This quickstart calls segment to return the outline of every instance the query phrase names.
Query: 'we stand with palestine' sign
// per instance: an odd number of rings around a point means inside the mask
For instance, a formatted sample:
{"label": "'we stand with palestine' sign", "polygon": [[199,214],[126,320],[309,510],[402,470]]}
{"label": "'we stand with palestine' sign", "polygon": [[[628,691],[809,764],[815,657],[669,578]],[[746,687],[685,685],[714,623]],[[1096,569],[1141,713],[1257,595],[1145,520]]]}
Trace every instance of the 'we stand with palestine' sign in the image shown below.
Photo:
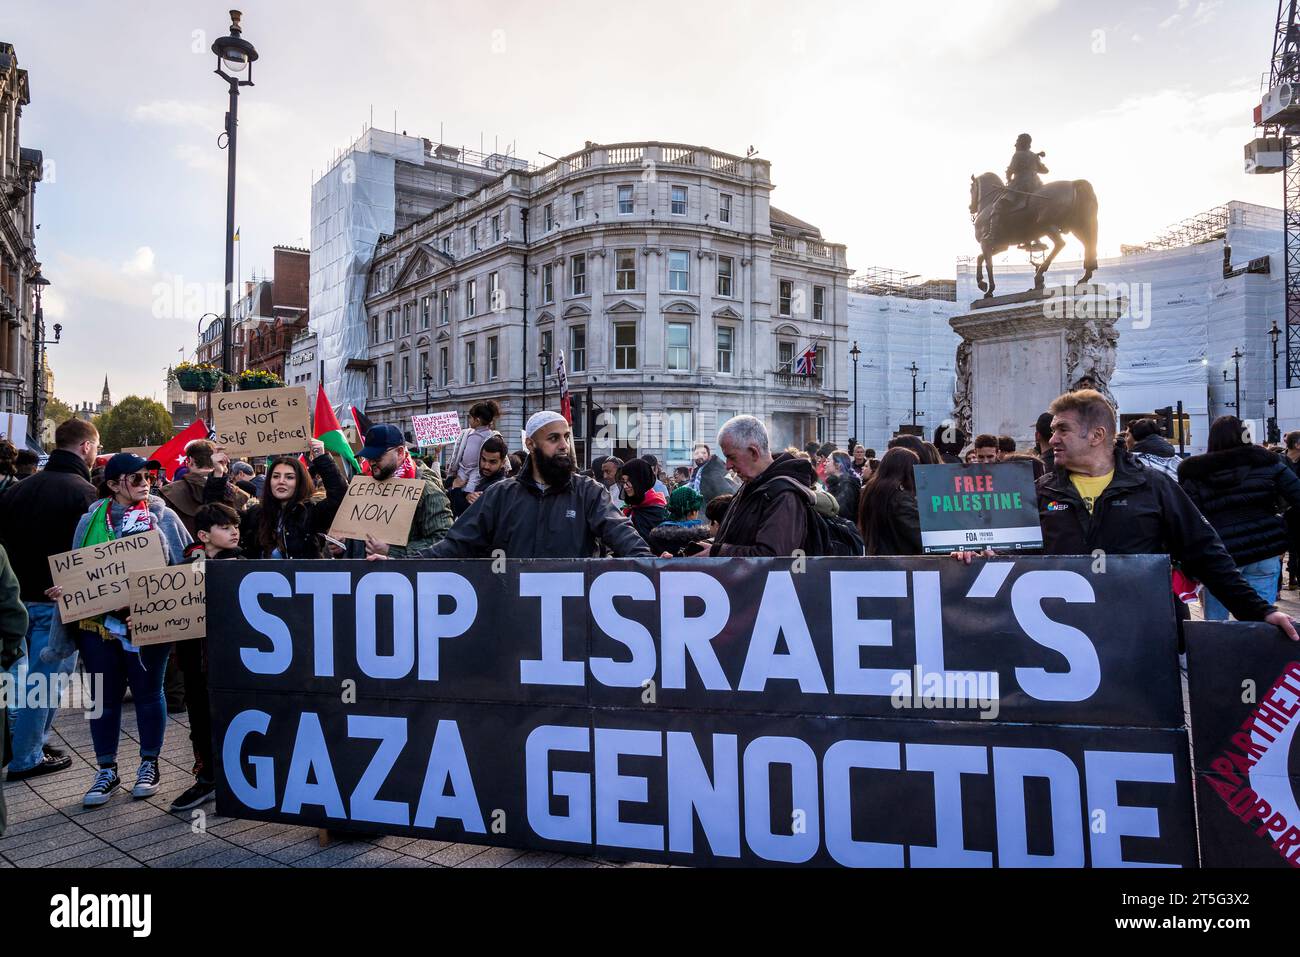
{"label": "'we stand with palestine' sign", "polygon": [[993,559],[967,565],[930,558],[866,559],[419,561],[256,561],[208,563],[208,591],[217,615],[208,630],[213,739],[220,761],[217,810],[223,815],[355,831],[686,864],[901,866],[1195,866],[1191,776],[1172,605],[1149,598],[1169,586],[1165,557],[1115,556],[1097,573],[1090,557]]}
{"label": "'we stand with palestine' sign", "polygon": [[936,465],[915,467],[914,472],[923,552],[929,554],[989,548],[1024,550],[1041,548],[1042,539],[1032,467],[1027,461],[982,465]]}

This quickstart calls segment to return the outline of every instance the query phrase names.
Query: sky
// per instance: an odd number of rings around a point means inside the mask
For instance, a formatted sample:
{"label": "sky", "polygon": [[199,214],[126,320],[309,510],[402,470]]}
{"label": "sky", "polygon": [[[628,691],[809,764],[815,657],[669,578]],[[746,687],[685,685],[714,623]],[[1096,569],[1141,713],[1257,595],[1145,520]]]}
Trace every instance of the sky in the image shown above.
{"label": "sky", "polygon": [[[1149,239],[1178,220],[1234,199],[1281,206],[1281,177],[1245,175],[1242,154],[1268,65],[1276,7],[1272,0],[931,0],[927,2],[728,0],[709,2],[387,0],[365,4],[332,0],[244,0],[244,35],[261,54],[240,100],[237,221],[241,231],[240,278],[269,273],[274,244],[309,245],[311,182],[368,124],[488,151],[506,147],[539,166],[593,142],[657,140],[698,144],[741,155],[751,146],[772,163],[773,204],[818,225],[828,240],[846,244],[851,267],[886,266],[929,277],[954,277],[957,258],[976,254],[968,207],[971,174],[1005,170],[1017,133],[1030,132],[1054,179],[1089,179],[1100,200],[1100,255]],[[98,400],[106,373],[116,400],[130,393],[165,398],[164,369],[194,347],[198,317],[219,306],[224,266],[226,155],[217,145],[227,98],[209,47],[228,28],[227,6],[185,0],[3,0],[0,31],[30,74],[31,102],[23,111],[22,146],[44,150],[47,179],[37,188],[37,255],[52,286],[45,293],[46,322],[63,324],[63,341],[49,350],[57,397],[72,404]],[[1079,258],[1074,240],[1061,256]]]}

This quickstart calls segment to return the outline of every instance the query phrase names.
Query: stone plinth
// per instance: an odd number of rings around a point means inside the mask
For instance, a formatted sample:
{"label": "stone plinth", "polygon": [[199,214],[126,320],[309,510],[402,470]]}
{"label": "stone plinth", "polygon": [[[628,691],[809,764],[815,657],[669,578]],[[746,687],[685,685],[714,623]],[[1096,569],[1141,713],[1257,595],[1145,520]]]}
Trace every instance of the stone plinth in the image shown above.
{"label": "stone plinth", "polygon": [[1115,368],[1116,322],[1128,304],[1103,286],[1087,285],[1075,287],[1058,287],[982,303],[967,314],[949,319],[950,325],[963,339],[957,351],[957,384],[954,396],[954,419],[971,436],[982,433],[1013,436],[1021,447],[1033,444],[1035,422],[1051,401],[1086,377],[1113,402],[1107,386]]}

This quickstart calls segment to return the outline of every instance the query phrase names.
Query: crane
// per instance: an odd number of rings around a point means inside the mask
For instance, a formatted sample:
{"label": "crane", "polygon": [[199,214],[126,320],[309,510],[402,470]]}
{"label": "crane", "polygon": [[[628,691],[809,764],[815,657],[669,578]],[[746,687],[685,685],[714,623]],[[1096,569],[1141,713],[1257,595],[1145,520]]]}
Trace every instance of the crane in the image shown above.
{"label": "crane", "polygon": [[[1300,163],[1294,162],[1300,142],[1300,24],[1297,20],[1297,0],[1279,0],[1267,89],[1260,103],[1254,110],[1254,121],[1261,134],[1245,146],[1245,172],[1255,174],[1283,173],[1285,331],[1285,364],[1287,389],[1300,384]],[[1269,440],[1277,442],[1277,410],[1273,408]]]}

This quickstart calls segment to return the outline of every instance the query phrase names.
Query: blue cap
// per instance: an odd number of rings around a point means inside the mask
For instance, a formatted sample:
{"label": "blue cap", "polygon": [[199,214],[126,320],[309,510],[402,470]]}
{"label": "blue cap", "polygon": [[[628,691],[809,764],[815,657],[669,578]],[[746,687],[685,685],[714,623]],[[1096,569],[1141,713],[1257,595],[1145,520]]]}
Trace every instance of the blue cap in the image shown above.
{"label": "blue cap", "polygon": [[132,453],[120,452],[111,457],[104,467],[104,480],[116,480],[125,475],[132,474],[146,468],[149,463],[143,458]]}
{"label": "blue cap", "polygon": [[388,450],[407,444],[401,432],[395,425],[374,425],[366,433],[364,446],[357,454],[361,457],[376,460],[384,455]]}

